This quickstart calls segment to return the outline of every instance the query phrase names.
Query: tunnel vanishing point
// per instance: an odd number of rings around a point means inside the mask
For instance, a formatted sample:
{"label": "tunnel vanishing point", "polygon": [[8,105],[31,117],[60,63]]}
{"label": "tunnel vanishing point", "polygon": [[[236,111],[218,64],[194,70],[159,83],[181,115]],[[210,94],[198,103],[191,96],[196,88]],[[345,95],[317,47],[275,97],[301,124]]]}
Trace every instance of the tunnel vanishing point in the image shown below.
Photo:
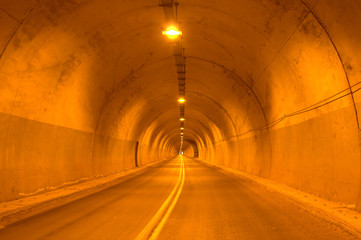
{"label": "tunnel vanishing point", "polygon": [[[361,79],[361,2],[357,0],[240,0],[211,1],[199,0],[160,1],[131,0],[0,0],[0,202],[10,201],[38,191],[81,179],[102,176],[172,158],[182,151],[185,155],[275,181],[332,201],[355,205],[361,209],[361,153],[360,149]],[[179,33],[172,38],[165,36],[168,30]],[[185,98],[185,102],[178,102],[178,98]]]}

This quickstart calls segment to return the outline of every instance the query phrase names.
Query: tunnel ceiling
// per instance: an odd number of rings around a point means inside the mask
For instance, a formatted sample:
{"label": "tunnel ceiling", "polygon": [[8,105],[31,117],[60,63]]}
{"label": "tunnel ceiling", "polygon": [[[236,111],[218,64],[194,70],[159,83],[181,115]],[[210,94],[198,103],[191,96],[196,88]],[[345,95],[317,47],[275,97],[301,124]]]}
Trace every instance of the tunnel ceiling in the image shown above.
{"label": "tunnel ceiling", "polygon": [[[0,110],[4,113],[55,125],[137,141],[158,142],[165,145],[170,144],[175,148],[179,145],[179,117],[177,73],[170,41],[160,34],[167,24],[166,16],[158,1],[132,0],[22,0],[16,1],[0,0],[0,20],[2,24],[0,48]],[[356,1],[296,0],[245,0],[231,1],[179,0],[177,10],[178,22],[183,31],[182,44],[185,50],[186,74],[186,85],[185,140],[194,141],[201,147],[229,138],[252,134],[252,130],[271,124],[281,117],[309,106],[325,99],[342,90],[346,91],[360,78],[360,60],[354,53],[361,50],[358,43],[350,41],[355,34],[361,37],[361,31],[355,29],[355,20],[348,16],[335,15],[335,9],[346,9],[358,16],[361,12],[360,3]],[[312,112],[279,123],[276,128],[297,123],[313,117],[321,112],[328,112],[353,104],[355,100],[351,94],[334,103]]]}

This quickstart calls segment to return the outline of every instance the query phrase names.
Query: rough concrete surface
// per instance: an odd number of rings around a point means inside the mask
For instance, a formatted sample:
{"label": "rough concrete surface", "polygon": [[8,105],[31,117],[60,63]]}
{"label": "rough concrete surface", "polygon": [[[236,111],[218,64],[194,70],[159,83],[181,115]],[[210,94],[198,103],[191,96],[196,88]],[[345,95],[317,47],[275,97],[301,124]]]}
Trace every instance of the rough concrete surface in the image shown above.
{"label": "rough concrete surface", "polygon": [[[16,200],[25,194],[85,178],[108,174],[174,157],[181,147],[180,114],[182,110],[177,101],[182,87],[186,99],[184,115],[184,142],[182,148],[187,155],[198,154],[199,158],[210,163],[246,172],[287,185],[329,200],[361,207],[360,91],[361,75],[361,4],[359,0],[275,0],[263,1],[235,0],[215,1],[195,0],[163,1],[71,0],[0,0],[0,201]],[[161,34],[173,17],[182,31],[182,35],[175,43]],[[181,55],[173,50],[179,47]],[[175,65],[180,58],[182,65]]]}

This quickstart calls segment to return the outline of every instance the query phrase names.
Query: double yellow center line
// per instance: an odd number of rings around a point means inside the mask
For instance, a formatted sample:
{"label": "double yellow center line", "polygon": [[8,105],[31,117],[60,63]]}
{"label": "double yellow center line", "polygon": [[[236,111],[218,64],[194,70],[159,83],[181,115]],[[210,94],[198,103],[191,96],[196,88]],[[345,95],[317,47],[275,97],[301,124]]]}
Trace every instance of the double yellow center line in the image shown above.
{"label": "double yellow center line", "polygon": [[177,182],[175,186],[170,194],[163,204],[141,232],[140,232],[136,238],[136,240],[142,240],[146,239],[153,240],[157,238],[165,224],[176,204],[182,191],[185,179],[184,161],[182,155],[180,155],[180,159],[181,165]]}

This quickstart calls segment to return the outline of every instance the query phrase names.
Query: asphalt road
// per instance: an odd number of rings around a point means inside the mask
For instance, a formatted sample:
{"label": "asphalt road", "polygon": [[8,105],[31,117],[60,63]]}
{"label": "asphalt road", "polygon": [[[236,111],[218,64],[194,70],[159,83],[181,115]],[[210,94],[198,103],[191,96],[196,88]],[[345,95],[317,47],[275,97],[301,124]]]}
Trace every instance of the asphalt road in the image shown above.
{"label": "asphalt road", "polygon": [[[0,239],[57,239],[61,240],[80,239],[137,239],[145,238],[156,239],[221,239],[264,240],[268,239],[307,240],[359,239],[341,228],[315,216],[306,211],[290,200],[275,193],[269,192],[256,184],[208,166],[190,158],[184,158],[184,172],[182,172],[182,162],[181,158],[176,158],[115,186],[49,211],[8,226],[0,231]],[[146,232],[147,226],[151,231]]]}

